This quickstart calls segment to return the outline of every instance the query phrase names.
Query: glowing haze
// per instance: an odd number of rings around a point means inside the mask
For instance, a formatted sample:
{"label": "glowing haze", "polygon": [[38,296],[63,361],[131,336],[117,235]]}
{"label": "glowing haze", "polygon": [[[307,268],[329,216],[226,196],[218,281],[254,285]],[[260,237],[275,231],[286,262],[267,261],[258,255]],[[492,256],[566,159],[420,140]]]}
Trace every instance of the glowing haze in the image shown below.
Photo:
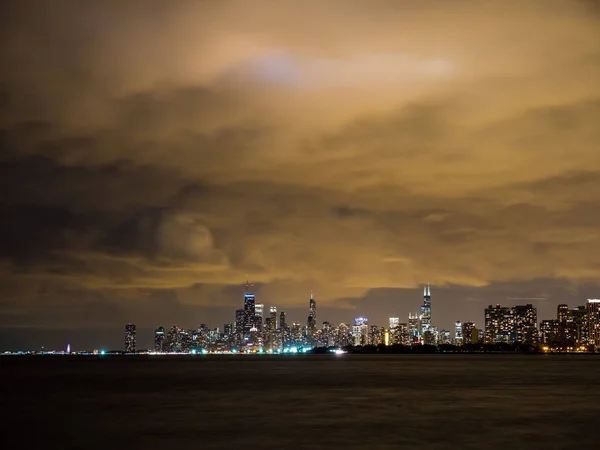
{"label": "glowing haze", "polygon": [[552,317],[557,302],[577,304],[600,293],[600,10],[593,1],[520,1],[492,2],[243,1],[5,2],[1,7],[0,96],[1,281],[0,286],[1,347],[62,345],[64,335],[76,346],[121,345],[121,328],[130,320],[143,330],[175,323],[188,328],[205,322],[214,327],[233,320],[234,309],[241,306],[244,280],[255,281],[260,302],[289,310],[290,320],[306,320],[310,288],[318,302],[319,320],[344,321],[362,315],[383,326],[389,316],[404,317],[420,305],[420,283],[432,283],[432,323],[447,330],[456,319],[482,322],[483,307],[489,303],[515,303],[506,297],[536,297],[541,318]]}

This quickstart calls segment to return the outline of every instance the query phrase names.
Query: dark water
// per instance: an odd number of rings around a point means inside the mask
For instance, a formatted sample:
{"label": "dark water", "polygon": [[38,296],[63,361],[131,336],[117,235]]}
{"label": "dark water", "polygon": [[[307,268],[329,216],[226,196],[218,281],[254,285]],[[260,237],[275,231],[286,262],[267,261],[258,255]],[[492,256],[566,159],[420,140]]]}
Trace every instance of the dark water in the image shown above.
{"label": "dark water", "polygon": [[587,449],[600,448],[600,356],[437,355],[361,356],[317,356],[295,355],[274,357],[115,357],[111,358],[29,357],[0,358],[3,417],[2,448],[45,448],[214,449],[221,448],[254,449],[274,448],[357,449]]}

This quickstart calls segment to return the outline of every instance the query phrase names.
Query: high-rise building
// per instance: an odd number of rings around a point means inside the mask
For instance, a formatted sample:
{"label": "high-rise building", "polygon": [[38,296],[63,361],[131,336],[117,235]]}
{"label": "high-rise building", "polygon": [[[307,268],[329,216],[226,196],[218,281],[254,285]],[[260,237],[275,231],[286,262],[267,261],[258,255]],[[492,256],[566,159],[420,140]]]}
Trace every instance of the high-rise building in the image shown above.
{"label": "high-rise building", "polygon": [[280,314],[280,321],[279,326],[282,330],[287,327],[286,319],[286,315],[284,310],[282,310]]}
{"label": "high-rise building", "polygon": [[154,352],[161,353],[166,351],[166,336],[164,328],[161,326],[155,330],[154,339]]}
{"label": "high-rise building", "polygon": [[567,320],[568,310],[568,305],[566,304],[559,304],[557,307],[557,320],[561,323],[566,321]]}
{"label": "high-rise building", "polygon": [[136,352],[136,325],[131,323],[130,323],[125,326],[125,352],[130,353]]}
{"label": "high-rise building", "polygon": [[354,341],[353,345],[361,346],[368,345],[369,341],[369,332],[368,319],[364,317],[354,318],[354,325],[352,329],[352,336]]}
{"label": "high-rise building", "polygon": [[587,307],[588,321],[588,328],[589,344],[600,347],[600,299],[588,299]]}
{"label": "high-rise building", "polygon": [[167,335],[166,343],[167,351],[172,353],[181,351],[180,338],[180,329],[174,324],[170,329]]}
{"label": "high-rise building", "polygon": [[407,323],[397,323],[396,326],[390,329],[390,340],[391,344],[411,345],[411,342]]}
{"label": "high-rise building", "polygon": [[515,341],[526,344],[535,345],[537,342],[538,333],[537,326],[537,310],[531,303],[526,305],[518,305],[513,308],[515,333]]}
{"label": "high-rise building", "polygon": [[310,337],[315,333],[317,324],[316,303],[313,296],[312,289],[310,293],[309,308],[309,313],[308,317],[307,322],[308,333]]}
{"label": "high-rise building", "polygon": [[473,322],[464,322],[462,325],[462,338],[463,344],[476,344],[478,341],[478,331]]}
{"label": "high-rise building", "polygon": [[264,311],[264,304],[255,304],[255,317],[259,317],[261,321],[262,322]]}
{"label": "high-rise building", "polygon": [[335,341],[335,345],[343,347],[351,344],[352,342],[350,338],[350,328],[346,323],[341,323],[337,328],[337,335]]}
{"label": "high-rise building", "polygon": [[179,335],[180,351],[186,353],[190,352],[192,348],[193,343],[192,336],[192,332],[188,330],[180,329],[179,330]]}
{"label": "high-rise building", "polygon": [[397,317],[390,317],[389,320],[389,328],[391,332],[393,330],[397,327],[399,323],[399,318]]}
{"label": "high-rise building", "polygon": [[426,286],[424,289],[424,295],[423,304],[420,309],[421,310],[420,321],[420,332],[422,336],[426,331],[431,331],[432,326],[431,317],[431,296],[430,287]]}
{"label": "high-rise building", "polygon": [[271,320],[271,326],[275,327],[272,329],[274,330],[278,328],[277,323],[277,310],[276,306],[271,306],[270,308],[270,312],[269,312]]}
{"label": "high-rise building", "polygon": [[250,289],[254,286],[246,283],[246,292],[244,296],[244,320],[243,329],[244,341],[248,341],[250,337],[251,328],[252,329],[256,323],[256,308],[255,297],[254,293],[250,293]]}
{"label": "high-rise building", "polygon": [[238,347],[243,345],[244,341],[244,335],[245,317],[246,317],[244,309],[237,309],[235,315],[235,332],[234,330],[235,338],[235,345]]}
{"label": "high-rise building", "polygon": [[503,307],[498,304],[494,306],[490,305],[485,310],[485,343],[505,343],[510,344],[514,343],[514,319],[513,308],[507,307]]}
{"label": "high-rise building", "polygon": [[301,324],[297,322],[293,322],[290,328],[290,346],[301,347],[304,343],[304,337],[303,328]]}
{"label": "high-rise building", "polygon": [[557,319],[559,323],[559,330],[557,340],[559,344],[569,347],[574,346],[587,345],[589,338],[589,323],[588,308],[585,306],[579,306],[570,310],[566,304],[560,304],[557,309]]}
{"label": "high-rise building", "polygon": [[451,344],[451,334],[449,330],[441,330],[439,333],[439,344]]}
{"label": "high-rise building", "polygon": [[462,346],[463,344],[463,334],[462,324],[459,320],[455,322],[455,327],[454,344],[458,346]]}
{"label": "high-rise building", "polygon": [[415,314],[409,313],[408,326],[408,330],[411,344],[417,343],[419,339],[420,335],[420,326],[419,315]]}
{"label": "high-rise building", "polygon": [[378,345],[381,341],[381,334],[380,329],[379,327],[375,325],[371,325],[369,331],[368,341],[368,345]]}
{"label": "high-rise building", "polygon": [[542,320],[540,324],[540,340],[542,344],[548,345],[553,344],[557,342],[560,329],[560,324],[558,320]]}

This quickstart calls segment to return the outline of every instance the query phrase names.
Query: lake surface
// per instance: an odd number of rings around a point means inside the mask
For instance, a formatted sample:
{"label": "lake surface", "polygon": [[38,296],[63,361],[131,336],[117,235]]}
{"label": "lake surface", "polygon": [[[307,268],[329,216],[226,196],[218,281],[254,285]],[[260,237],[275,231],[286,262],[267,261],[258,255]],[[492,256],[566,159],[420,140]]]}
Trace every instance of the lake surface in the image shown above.
{"label": "lake surface", "polygon": [[563,449],[600,448],[600,355],[396,355],[199,356],[192,357],[176,356],[108,357],[0,357],[3,417],[2,448],[119,449],[263,449],[267,448],[346,449]]}

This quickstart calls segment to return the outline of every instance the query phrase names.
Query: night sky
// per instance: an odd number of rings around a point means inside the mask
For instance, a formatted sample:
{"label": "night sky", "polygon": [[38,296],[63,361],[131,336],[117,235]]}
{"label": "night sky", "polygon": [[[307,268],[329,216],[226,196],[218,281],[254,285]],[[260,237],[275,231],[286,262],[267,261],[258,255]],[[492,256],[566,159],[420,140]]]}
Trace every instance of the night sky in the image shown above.
{"label": "night sky", "polygon": [[158,326],[217,327],[234,320],[234,310],[242,306],[245,279],[256,283],[257,302],[287,310],[289,320],[306,321],[310,288],[318,303],[318,321],[349,322],[358,315],[385,326],[390,315],[404,319],[421,305],[423,283],[432,283],[432,324],[449,329],[456,320],[471,320],[483,326],[483,308],[490,303],[530,303],[507,298],[535,297],[540,319],[554,317],[557,303],[581,304],[600,295],[600,8],[595,1],[315,1],[310,2],[146,1],[4,1],[0,6],[0,350],[47,347],[123,347],[123,326],[130,321],[138,324],[138,347],[151,346],[151,331]]}

